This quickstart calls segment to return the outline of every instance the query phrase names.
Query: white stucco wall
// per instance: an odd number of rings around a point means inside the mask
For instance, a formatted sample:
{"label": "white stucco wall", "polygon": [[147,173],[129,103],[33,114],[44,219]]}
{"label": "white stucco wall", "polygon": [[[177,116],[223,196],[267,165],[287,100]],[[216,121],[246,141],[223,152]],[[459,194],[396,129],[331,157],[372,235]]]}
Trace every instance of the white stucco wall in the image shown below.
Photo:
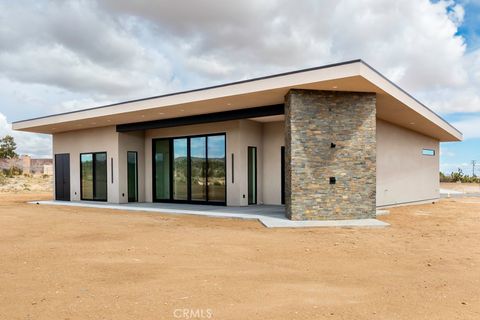
{"label": "white stucco wall", "polygon": [[[377,206],[383,206],[434,199],[439,198],[439,144],[438,140],[417,133],[377,119]],[[428,156],[422,155],[422,148],[435,149],[435,156]]]}

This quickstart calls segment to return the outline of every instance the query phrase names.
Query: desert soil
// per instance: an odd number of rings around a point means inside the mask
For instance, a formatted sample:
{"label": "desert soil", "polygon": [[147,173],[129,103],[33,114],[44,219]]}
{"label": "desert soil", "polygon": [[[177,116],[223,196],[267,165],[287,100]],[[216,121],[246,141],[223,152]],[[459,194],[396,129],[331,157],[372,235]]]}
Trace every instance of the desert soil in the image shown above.
{"label": "desert soil", "polygon": [[286,319],[480,319],[480,198],[446,199],[434,204],[396,208],[380,219],[390,223],[391,227],[380,229],[268,229],[253,221],[115,211],[94,209],[25,204],[26,200],[47,199],[49,194],[0,194],[0,319]]}
{"label": "desert soil", "polygon": [[465,193],[480,193],[480,184],[476,183],[441,183],[439,188],[445,189],[459,191]]}
{"label": "desert soil", "polygon": [[21,193],[31,193],[48,192],[53,190],[53,176],[33,175],[20,175],[7,178],[9,177],[2,177],[0,180],[0,193],[8,192]]}

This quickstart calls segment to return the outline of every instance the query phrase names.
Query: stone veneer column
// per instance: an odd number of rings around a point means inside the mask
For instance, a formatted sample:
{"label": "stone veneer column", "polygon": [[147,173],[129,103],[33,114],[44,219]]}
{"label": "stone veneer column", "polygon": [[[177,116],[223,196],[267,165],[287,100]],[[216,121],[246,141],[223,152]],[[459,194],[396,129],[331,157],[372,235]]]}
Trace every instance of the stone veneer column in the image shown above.
{"label": "stone veneer column", "polygon": [[[331,91],[290,90],[286,97],[285,108],[286,156],[286,180],[285,185],[287,217],[293,220],[320,220],[369,218],[375,217],[376,201],[376,97],[375,93],[338,92]],[[336,178],[336,184],[330,184],[330,177]],[[333,149],[331,143],[336,144]]]}

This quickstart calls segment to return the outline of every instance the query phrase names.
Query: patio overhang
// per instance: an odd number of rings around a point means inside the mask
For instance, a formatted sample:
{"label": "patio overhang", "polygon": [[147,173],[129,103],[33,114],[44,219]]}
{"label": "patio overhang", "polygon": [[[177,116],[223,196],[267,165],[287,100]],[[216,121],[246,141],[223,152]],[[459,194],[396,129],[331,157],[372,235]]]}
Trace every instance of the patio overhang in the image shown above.
{"label": "patio overhang", "polygon": [[440,141],[462,141],[462,134],[438,115],[361,60],[354,60],[346,62],[237,82],[211,87],[142,99],[22,121],[14,122],[13,129],[17,130],[50,134],[99,127],[116,125],[120,131],[135,128],[158,125],[168,123],[167,119],[192,119],[201,115],[213,115],[228,112],[242,116],[241,111],[250,112],[255,108],[282,105],[286,94],[292,89],[362,92],[371,92],[377,94],[377,118],[384,120],[434,138]]}

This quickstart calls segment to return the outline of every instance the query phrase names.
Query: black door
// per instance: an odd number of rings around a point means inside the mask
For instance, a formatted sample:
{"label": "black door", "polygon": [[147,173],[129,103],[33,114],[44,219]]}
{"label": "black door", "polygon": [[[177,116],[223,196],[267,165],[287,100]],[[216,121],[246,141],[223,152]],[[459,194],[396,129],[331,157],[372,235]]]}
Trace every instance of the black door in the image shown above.
{"label": "black door", "polygon": [[55,199],[63,201],[70,201],[70,159],[69,154],[56,154],[55,157]]}
{"label": "black door", "polygon": [[281,148],[281,204],[285,204],[285,148],[283,145]]}

